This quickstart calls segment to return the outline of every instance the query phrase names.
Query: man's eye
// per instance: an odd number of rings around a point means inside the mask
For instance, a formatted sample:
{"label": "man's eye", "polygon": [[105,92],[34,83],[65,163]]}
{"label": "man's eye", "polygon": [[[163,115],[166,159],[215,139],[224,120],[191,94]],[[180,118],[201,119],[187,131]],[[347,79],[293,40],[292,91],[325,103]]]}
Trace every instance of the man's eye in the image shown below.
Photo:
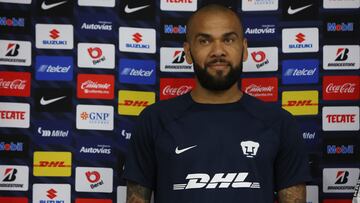
{"label": "man's eye", "polygon": [[209,43],[209,40],[205,39],[199,39],[199,43],[202,45],[205,45]]}
{"label": "man's eye", "polygon": [[235,40],[232,38],[228,38],[224,39],[224,41],[226,44],[230,44],[234,42]]}

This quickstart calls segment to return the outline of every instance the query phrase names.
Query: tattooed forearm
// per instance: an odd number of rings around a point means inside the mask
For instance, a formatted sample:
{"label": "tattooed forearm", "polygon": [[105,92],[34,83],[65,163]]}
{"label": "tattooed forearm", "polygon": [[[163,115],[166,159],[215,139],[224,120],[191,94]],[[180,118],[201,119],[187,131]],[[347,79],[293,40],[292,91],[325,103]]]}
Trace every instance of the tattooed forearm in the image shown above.
{"label": "tattooed forearm", "polygon": [[128,181],[127,184],[127,203],[148,203],[150,202],[151,194],[151,189],[144,187],[136,183]]}
{"label": "tattooed forearm", "polygon": [[280,203],[306,203],[306,189],[305,184],[300,184],[298,185],[297,185],[280,190],[278,194],[279,200]]}

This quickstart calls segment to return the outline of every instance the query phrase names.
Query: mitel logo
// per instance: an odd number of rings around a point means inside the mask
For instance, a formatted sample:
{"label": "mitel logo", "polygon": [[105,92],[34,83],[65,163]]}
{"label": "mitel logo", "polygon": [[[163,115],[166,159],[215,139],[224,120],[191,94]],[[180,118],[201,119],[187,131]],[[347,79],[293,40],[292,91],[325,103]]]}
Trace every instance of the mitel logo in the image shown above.
{"label": "mitel logo", "polygon": [[42,136],[43,137],[68,137],[69,131],[70,130],[63,131],[65,130],[53,130],[45,129],[41,127],[38,127],[37,130],[38,134]]}
{"label": "mitel logo", "polygon": [[282,32],[282,36],[287,36],[282,38],[282,49],[284,53],[289,53],[310,52],[318,52],[319,46],[319,33],[318,28],[291,28],[287,29],[283,29]]}
{"label": "mitel logo", "polygon": [[261,39],[266,40],[274,40],[276,39],[277,27],[277,19],[275,18],[269,17],[263,18],[265,17],[253,17],[251,18],[244,18],[244,30],[246,38],[250,40],[257,40],[257,41]]}
{"label": "mitel logo", "polygon": [[113,189],[113,169],[111,168],[88,167],[76,167],[76,172],[75,183],[76,181],[75,191],[80,192],[96,192],[111,193]]}
{"label": "mitel logo", "polygon": [[35,110],[39,112],[68,112],[72,111],[72,89],[68,88],[39,88],[35,89]]}
{"label": "mitel logo", "polygon": [[155,30],[153,29],[142,28],[126,27],[120,27],[119,30],[119,47],[120,51],[129,52],[150,53],[155,53],[156,51],[156,37]]}
{"label": "mitel logo", "polygon": [[114,126],[114,110],[112,106],[98,105],[77,105],[76,110],[76,127],[77,129],[98,130],[109,130],[109,131],[113,130]]}
{"label": "mitel logo", "polygon": [[278,80],[275,76],[271,78],[243,78],[241,82],[241,88],[245,93],[262,100],[268,102],[274,102],[278,100]]}
{"label": "mitel logo", "polygon": [[282,63],[282,83],[285,84],[306,84],[317,83],[319,79],[319,61],[314,59],[307,59],[303,60],[284,60]]}
{"label": "mitel logo", "polygon": [[243,72],[257,72],[276,71],[278,68],[278,51],[277,47],[251,47],[253,48],[248,48],[248,53],[249,51],[250,56],[247,61],[243,62]]}
{"label": "mitel logo", "polygon": [[71,152],[47,152],[35,151],[34,154],[34,162],[33,160],[34,166],[33,170],[34,176],[60,177],[69,177],[71,176],[71,172],[72,158]]}
{"label": "mitel logo", "polygon": [[115,7],[115,0],[104,0],[100,1],[96,0],[78,0],[78,5],[81,6],[86,6],[103,7]]}
{"label": "mitel logo", "polygon": [[164,11],[196,11],[197,7],[197,0],[161,0],[160,3],[160,9]]}
{"label": "mitel logo", "polygon": [[114,97],[114,92],[115,80],[113,75],[97,74],[78,74],[77,81],[77,97],[80,98],[84,98],[105,99],[113,99]]}
{"label": "mitel logo", "polygon": [[36,37],[36,48],[49,49],[73,49],[73,25],[59,24],[37,24],[35,25]]}
{"label": "mitel logo", "polygon": [[31,43],[26,41],[3,40],[0,40],[0,65],[11,65],[30,66],[31,64]]}
{"label": "mitel logo", "polygon": [[318,113],[318,101],[319,103],[318,91],[308,90],[310,91],[286,91],[282,92],[282,108],[283,108],[291,113],[291,114],[296,115],[317,115]]}
{"label": "mitel logo", "polygon": [[93,68],[114,69],[115,67],[115,46],[112,44],[89,43],[88,43],[78,43],[78,61],[77,63],[79,67],[84,68]]}
{"label": "mitel logo", "polygon": [[185,53],[183,49],[183,48],[160,47],[160,70],[163,72],[193,72],[193,66],[192,64],[188,64],[185,58]]}
{"label": "mitel logo", "polygon": [[30,124],[30,105],[26,103],[18,103],[0,102],[0,127],[24,128],[29,128]]}
{"label": "mitel logo", "polygon": [[70,145],[72,140],[71,125],[70,121],[66,120],[59,119],[58,122],[53,122],[46,120],[37,120],[36,124],[34,124],[33,129],[33,134],[34,142],[44,145],[62,143],[65,145]]}
{"label": "mitel logo", "polygon": [[118,102],[119,100],[118,107],[118,114],[123,115],[131,115],[135,116],[139,115],[142,110],[146,107],[154,103],[155,103],[155,93],[153,92],[136,91],[120,90],[118,93]]}
{"label": "mitel logo", "polygon": [[323,68],[326,70],[355,70],[360,68],[360,60],[358,56],[359,56],[360,52],[360,46],[356,45],[339,45],[335,46],[329,45],[331,46],[327,45],[323,47]]}
{"label": "mitel logo", "polygon": [[323,130],[326,131],[354,131],[359,130],[359,107],[357,106],[340,106],[336,107],[323,107],[322,112],[322,122]]}
{"label": "mitel logo", "polygon": [[328,193],[353,193],[355,188],[356,182],[359,176],[359,168],[340,168],[334,169],[328,168],[324,168],[323,171],[323,192]]}
{"label": "mitel logo", "polygon": [[195,86],[195,80],[192,78],[161,78],[160,81],[160,100],[163,100],[173,98],[187,93],[191,91]]}
{"label": "mitel logo", "polygon": [[277,10],[278,8],[278,0],[242,0],[242,10],[245,11],[262,11]]}
{"label": "mitel logo", "polygon": [[[13,165],[0,165],[0,192],[1,190],[14,191],[26,191],[28,190],[29,178],[29,169],[27,166]],[[0,201],[1,203],[1,198]]]}
{"label": "mitel logo", "polygon": [[64,56],[37,56],[36,59],[36,66],[35,64],[36,69],[35,76],[36,80],[47,81],[72,81],[73,77],[73,71],[74,67],[73,63],[73,59],[72,57]]}
{"label": "mitel logo", "polygon": [[326,100],[359,100],[360,98],[360,77],[358,76],[324,76],[323,79],[323,99]]}
{"label": "mitel logo", "polygon": [[125,59],[120,59],[119,62],[119,80],[121,83],[140,84],[155,84],[156,80],[156,62],[153,60],[145,60]]}
{"label": "mitel logo", "polygon": [[31,83],[31,73],[29,72],[14,72],[0,71],[0,96],[10,96],[25,97],[29,97],[30,95]]}
{"label": "mitel logo", "polygon": [[71,186],[68,184],[33,184],[33,203],[70,203],[71,201]]}

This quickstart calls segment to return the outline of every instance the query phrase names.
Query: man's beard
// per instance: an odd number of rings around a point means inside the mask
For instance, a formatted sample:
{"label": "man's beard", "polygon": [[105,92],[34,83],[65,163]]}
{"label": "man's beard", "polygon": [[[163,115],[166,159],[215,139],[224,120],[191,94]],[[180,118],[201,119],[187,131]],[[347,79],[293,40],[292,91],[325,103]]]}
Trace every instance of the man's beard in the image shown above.
{"label": "man's beard", "polygon": [[[222,91],[230,89],[233,85],[239,81],[241,75],[242,67],[242,56],[239,64],[237,67],[233,67],[233,65],[229,62],[220,57],[216,58],[205,64],[205,67],[203,68],[195,61],[193,56],[191,55],[193,61],[194,71],[197,78],[201,86],[208,90],[215,91]],[[216,71],[215,75],[211,75],[208,71],[208,66],[216,62],[227,63],[228,65],[229,71],[226,75],[223,71]]]}

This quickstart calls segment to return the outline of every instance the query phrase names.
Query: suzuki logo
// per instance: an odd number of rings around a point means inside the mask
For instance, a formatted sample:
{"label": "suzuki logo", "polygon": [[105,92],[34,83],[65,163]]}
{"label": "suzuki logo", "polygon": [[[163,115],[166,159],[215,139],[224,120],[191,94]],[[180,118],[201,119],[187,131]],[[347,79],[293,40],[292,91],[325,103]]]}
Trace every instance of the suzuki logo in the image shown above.
{"label": "suzuki logo", "polygon": [[16,178],[17,169],[13,168],[6,168],[4,175],[6,177],[2,180],[5,182],[11,182],[15,180]]}
{"label": "suzuki logo", "polygon": [[336,177],[337,180],[336,180],[335,184],[344,184],[348,182],[348,178],[347,177],[349,176],[349,172],[347,171],[338,171]]}
{"label": "suzuki logo", "polygon": [[96,59],[101,57],[102,55],[102,50],[98,47],[94,47],[96,48],[88,48],[87,50],[91,58]]}
{"label": "suzuki logo", "polygon": [[297,37],[296,40],[297,41],[300,43],[303,43],[301,42],[305,41],[305,37],[304,39],[305,35],[301,33],[300,33],[295,36]]}
{"label": "suzuki logo", "polygon": [[87,179],[90,183],[94,183],[99,181],[100,179],[100,173],[96,171],[91,171],[93,172],[87,171],[85,174]]}
{"label": "suzuki logo", "polygon": [[19,53],[19,51],[18,51],[20,47],[20,45],[19,44],[9,43],[7,49],[8,53],[7,51],[6,56],[12,56],[10,57],[17,56]]}
{"label": "suzuki logo", "polygon": [[347,48],[343,49],[345,48],[338,48],[336,55],[336,57],[335,61],[344,61],[348,59],[348,57],[349,49]]}
{"label": "suzuki logo", "polygon": [[266,57],[265,53],[263,51],[260,51],[256,52],[252,52],[251,55],[254,61],[259,63],[260,62],[264,61]]}
{"label": "suzuki logo", "polygon": [[243,154],[247,156],[245,157],[252,158],[255,156],[256,156],[258,150],[260,145],[259,144],[259,143],[251,141],[244,141],[240,143],[240,144],[242,148]]}
{"label": "suzuki logo", "polygon": [[57,191],[53,189],[51,189],[47,191],[48,195],[47,193],[47,197],[51,198],[49,199],[53,199],[58,196],[56,195]]}
{"label": "suzuki logo", "polygon": [[133,36],[133,40],[137,43],[141,42],[142,40],[142,35],[140,33],[136,33],[131,36]]}
{"label": "suzuki logo", "polygon": [[60,36],[59,33],[61,32],[57,31],[59,30],[53,29],[50,31],[50,35],[49,35],[51,38],[55,40],[56,39]]}

